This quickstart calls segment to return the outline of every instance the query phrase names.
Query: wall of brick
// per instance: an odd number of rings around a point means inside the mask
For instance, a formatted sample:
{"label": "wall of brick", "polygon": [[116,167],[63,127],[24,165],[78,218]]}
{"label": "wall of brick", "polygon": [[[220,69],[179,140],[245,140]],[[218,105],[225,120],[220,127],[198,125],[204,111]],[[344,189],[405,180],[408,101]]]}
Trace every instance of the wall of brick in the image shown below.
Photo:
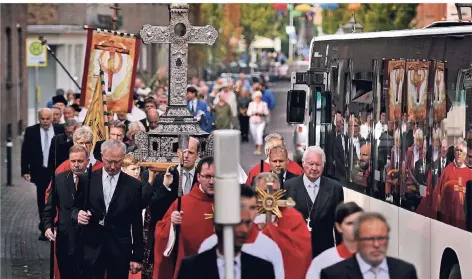
{"label": "wall of brick", "polygon": [[[0,4],[1,26],[1,35],[0,52],[1,56],[0,71],[0,92],[1,123],[0,127],[1,157],[1,184],[6,182],[5,162],[6,158],[5,146],[8,135],[17,138],[24,129],[27,121],[28,85],[27,69],[25,65],[25,39],[27,35],[27,4]],[[12,162],[15,167],[19,166],[20,162]],[[20,148],[19,144],[15,144],[14,149]]]}
{"label": "wall of brick", "polygon": [[422,3],[417,6],[417,15],[415,19],[416,21],[416,28],[422,28],[434,22],[442,20],[447,18],[447,4],[443,3],[438,4]]}

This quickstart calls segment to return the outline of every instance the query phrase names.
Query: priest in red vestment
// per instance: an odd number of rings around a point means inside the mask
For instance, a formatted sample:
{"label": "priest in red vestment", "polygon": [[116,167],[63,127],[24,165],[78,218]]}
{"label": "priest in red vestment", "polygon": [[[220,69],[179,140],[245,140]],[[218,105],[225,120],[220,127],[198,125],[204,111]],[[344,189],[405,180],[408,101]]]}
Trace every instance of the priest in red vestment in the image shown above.
{"label": "priest in red vestment", "polygon": [[[281,145],[285,146],[283,137],[277,133],[273,133],[265,136],[265,153],[267,157],[263,164],[263,172],[271,172],[271,167],[269,163],[269,159],[270,151],[272,147]],[[303,169],[295,162],[289,159],[287,165],[287,171],[288,171],[296,175],[303,175]],[[256,176],[261,172],[261,168],[260,164],[257,164],[249,171],[247,181],[246,179],[246,184],[251,185],[254,178]]]}
{"label": "priest in red vestment", "polygon": [[[214,232],[213,222],[214,186],[214,179],[215,169],[213,157],[205,157],[200,160],[196,168],[197,180],[199,182],[194,185],[190,193],[181,197],[181,211],[177,212],[178,200],[174,201],[166,213],[163,219],[156,224],[154,248],[154,262],[153,279],[167,279],[176,278],[180,266],[181,260],[185,257],[197,254],[201,243]],[[180,230],[178,242],[176,242],[175,231],[175,225],[180,225]],[[174,255],[177,257],[175,269],[173,263]]]}
{"label": "priest in red vestment", "polygon": [[472,180],[472,170],[468,168],[465,162],[467,151],[467,143],[462,139],[458,139],[455,144],[454,161],[449,164],[444,170],[440,177],[437,185],[434,190],[435,192],[433,198],[433,208],[435,208],[438,214],[438,220],[457,227],[466,230],[465,208],[464,205],[466,186],[467,181]]}
{"label": "priest in red vestment", "polygon": [[[256,216],[255,223],[261,228],[263,233],[276,242],[282,253],[285,272],[285,278],[296,279],[304,279],[312,259],[311,242],[311,236],[306,223],[303,217],[295,208],[289,207],[278,207],[282,214],[281,219],[272,214],[273,220],[271,223],[265,224],[267,215],[263,214]],[[268,188],[267,181],[271,180],[273,184],[273,192],[279,190],[279,179],[277,175],[273,173],[261,173],[255,177],[254,185],[265,192]]]}

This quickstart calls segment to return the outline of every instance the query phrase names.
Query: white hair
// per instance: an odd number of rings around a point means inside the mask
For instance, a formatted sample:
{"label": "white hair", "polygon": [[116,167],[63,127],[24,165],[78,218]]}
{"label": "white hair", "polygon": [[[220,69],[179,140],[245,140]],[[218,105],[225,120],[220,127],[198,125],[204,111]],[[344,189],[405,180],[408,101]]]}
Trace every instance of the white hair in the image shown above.
{"label": "white hair", "polygon": [[268,150],[272,148],[273,146],[271,142],[273,141],[271,140],[281,140],[283,145],[285,146],[284,138],[279,134],[277,133],[270,133],[272,134],[268,134],[264,139],[265,144],[264,145],[264,150],[266,154],[266,156],[269,156],[269,154]]}
{"label": "white hair", "polygon": [[83,126],[76,129],[73,134],[73,141],[76,142],[80,139],[86,139],[91,142],[93,141],[93,130],[88,126]]}
{"label": "white hair", "polygon": [[458,138],[455,142],[454,146],[455,148],[459,148],[461,150],[465,153],[467,153],[467,142],[462,138]]}
{"label": "white hair", "polygon": [[322,158],[322,164],[324,167],[326,160],[326,156],[323,149],[319,146],[317,145],[315,146],[309,146],[305,151],[302,157],[302,162],[305,162],[305,160],[309,153],[316,153],[321,154]]}
{"label": "white hair", "polygon": [[38,110],[38,116],[40,116],[40,113],[43,112],[49,112],[52,116],[52,109],[48,108],[42,108]]}
{"label": "white hair", "polygon": [[101,146],[101,152],[102,154],[106,151],[110,149],[116,149],[121,148],[123,152],[123,155],[126,154],[126,146],[122,141],[114,139],[108,139],[110,140],[106,140]]}

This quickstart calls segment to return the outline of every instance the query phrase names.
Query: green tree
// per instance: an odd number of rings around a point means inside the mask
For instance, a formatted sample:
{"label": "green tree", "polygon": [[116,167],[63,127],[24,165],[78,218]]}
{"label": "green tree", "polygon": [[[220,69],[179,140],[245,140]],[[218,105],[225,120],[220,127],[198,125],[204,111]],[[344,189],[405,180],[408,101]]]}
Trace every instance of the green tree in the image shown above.
{"label": "green tree", "polygon": [[[361,9],[355,12],[356,21],[364,26],[364,32],[398,30],[410,28],[410,24],[416,15],[416,8],[418,4],[362,4]],[[323,20],[322,24],[323,32],[327,34],[331,34],[335,33],[341,24],[346,24],[352,15],[352,11],[348,10],[348,4],[340,4],[339,8],[334,10],[323,10]]]}
{"label": "green tree", "polygon": [[244,28],[242,33],[248,50],[251,44],[254,40],[256,35],[261,36],[272,38],[279,36],[282,30],[286,24],[277,17],[277,11],[272,8],[271,4],[241,4],[241,20],[240,25]]}

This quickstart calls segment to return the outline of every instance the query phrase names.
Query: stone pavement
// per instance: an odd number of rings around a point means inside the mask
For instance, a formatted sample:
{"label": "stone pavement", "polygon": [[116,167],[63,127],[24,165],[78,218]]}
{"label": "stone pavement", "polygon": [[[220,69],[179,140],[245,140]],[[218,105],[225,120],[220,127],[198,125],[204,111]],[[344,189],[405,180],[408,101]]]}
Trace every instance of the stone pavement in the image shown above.
{"label": "stone pavement", "polygon": [[1,250],[1,269],[0,278],[5,279],[18,279],[29,278],[40,279],[49,278],[49,256],[50,242],[38,241],[39,232],[37,227],[39,222],[37,210],[35,185],[25,181],[20,175],[20,148],[16,148],[14,153],[13,181],[14,186],[1,185],[1,240],[0,244]]}

